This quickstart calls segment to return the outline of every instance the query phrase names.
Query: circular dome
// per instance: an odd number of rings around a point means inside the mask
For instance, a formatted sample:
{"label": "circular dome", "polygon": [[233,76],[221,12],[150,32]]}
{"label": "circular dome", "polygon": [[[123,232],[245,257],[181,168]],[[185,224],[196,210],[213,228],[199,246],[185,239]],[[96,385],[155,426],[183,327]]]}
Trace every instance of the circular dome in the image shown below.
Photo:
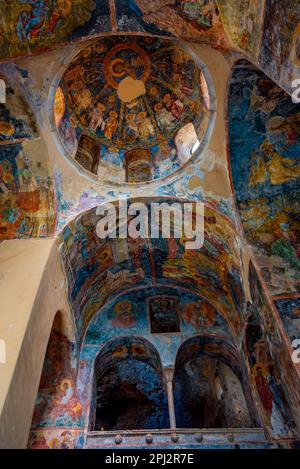
{"label": "circular dome", "polygon": [[208,88],[202,71],[185,50],[168,40],[138,36],[110,36],[102,39],[82,50],[69,65],[63,76],[55,95],[54,117],[61,139],[68,154],[74,158],[84,169],[96,175],[99,180],[115,183],[139,183],[165,177],[177,170],[187,162],[198,147],[207,129],[209,118],[209,101]]}

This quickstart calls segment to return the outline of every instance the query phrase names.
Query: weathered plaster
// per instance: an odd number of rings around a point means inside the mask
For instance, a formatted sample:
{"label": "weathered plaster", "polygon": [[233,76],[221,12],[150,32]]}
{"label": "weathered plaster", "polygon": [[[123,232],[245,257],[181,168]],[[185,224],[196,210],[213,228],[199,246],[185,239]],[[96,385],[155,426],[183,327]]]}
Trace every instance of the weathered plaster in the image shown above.
{"label": "weathered plaster", "polygon": [[0,279],[1,305],[0,325],[1,337],[5,340],[7,348],[7,362],[0,365],[0,403],[1,407],[0,428],[0,448],[25,448],[27,443],[33,409],[48,340],[56,312],[61,311],[66,317],[66,333],[70,338],[73,334],[71,318],[65,288],[65,283],[55,241],[49,240],[26,240],[4,241],[0,246],[1,281]]}

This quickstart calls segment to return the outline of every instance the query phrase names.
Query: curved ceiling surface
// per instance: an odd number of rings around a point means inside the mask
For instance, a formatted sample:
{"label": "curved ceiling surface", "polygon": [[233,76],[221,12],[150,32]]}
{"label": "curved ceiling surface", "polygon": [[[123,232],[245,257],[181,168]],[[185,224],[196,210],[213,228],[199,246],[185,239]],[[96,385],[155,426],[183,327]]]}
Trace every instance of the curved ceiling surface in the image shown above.
{"label": "curved ceiling surface", "polygon": [[[184,239],[166,238],[132,239],[100,239],[95,229],[100,218],[95,208],[85,212],[70,223],[64,230],[61,236],[62,243],[60,250],[67,279],[69,299],[73,309],[78,330],[78,337],[82,339],[90,321],[105,305],[122,293],[135,289],[136,298],[138,298],[137,289],[172,288],[186,290],[201,297],[206,305],[207,316],[216,316],[217,312],[221,314],[236,334],[239,329],[246,309],[246,293],[244,287],[239,235],[229,220],[210,206],[205,206],[205,244],[200,250],[185,250]],[[150,206],[152,202],[173,204],[174,200],[167,197],[156,198],[132,199],[130,201],[142,201],[148,205],[150,218]],[[190,311],[186,311],[186,317],[197,315],[198,308],[193,306]],[[178,204],[184,204],[183,199],[176,199]]]}
{"label": "curved ceiling surface", "polygon": [[209,123],[209,92],[203,73],[194,61],[185,51],[172,41],[140,36],[113,36],[102,39],[82,50],[69,65],[63,76],[55,98],[55,119],[61,138],[68,153],[83,167],[103,180],[134,183],[143,182],[164,177],[175,171],[187,162],[201,142]]}

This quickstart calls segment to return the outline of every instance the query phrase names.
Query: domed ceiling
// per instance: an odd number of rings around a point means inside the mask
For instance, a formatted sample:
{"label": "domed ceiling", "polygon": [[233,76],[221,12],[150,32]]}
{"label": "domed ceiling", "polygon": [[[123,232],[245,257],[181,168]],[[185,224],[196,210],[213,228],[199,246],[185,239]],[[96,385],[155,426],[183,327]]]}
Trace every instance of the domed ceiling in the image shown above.
{"label": "domed ceiling", "polygon": [[61,138],[68,153],[82,166],[103,180],[134,183],[147,181],[163,177],[175,171],[189,159],[202,140],[209,122],[209,99],[208,88],[202,71],[185,51],[169,40],[146,37],[118,37],[114,36],[103,39],[82,50],[71,63],[65,72],[56,93],[55,104],[55,119]]}

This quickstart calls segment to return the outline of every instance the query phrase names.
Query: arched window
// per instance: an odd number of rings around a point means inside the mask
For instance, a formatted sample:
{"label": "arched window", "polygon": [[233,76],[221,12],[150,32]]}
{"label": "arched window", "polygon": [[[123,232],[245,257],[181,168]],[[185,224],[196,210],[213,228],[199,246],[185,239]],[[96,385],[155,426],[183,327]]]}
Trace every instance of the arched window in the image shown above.
{"label": "arched window", "polygon": [[183,165],[190,159],[192,154],[199,148],[200,142],[193,123],[189,123],[180,128],[174,139],[177,150],[177,158],[181,165]]}
{"label": "arched window", "polygon": [[98,163],[99,165],[100,148],[98,142],[94,139],[88,135],[82,134],[79,142],[77,151],[75,156],[75,160],[82,166],[87,170],[97,175]]}
{"label": "arched window", "polygon": [[94,372],[94,395],[92,401],[92,411],[90,429],[95,430],[121,430],[169,428],[168,406],[167,397],[162,380],[162,370],[160,358],[154,347],[146,340],[136,337],[117,338],[106,345],[96,358]]}
{"label": "arched window", "polygon": [[144,148],[139,148],[130,150],[125,153],[125,164],[126,180],[127,182],[136,183],[150,181],[153,177],[153,172],[151,154],[149,149]]}
{"label": "arched window", "polygon": [[5,104],[6,102],[6,85],[5,80],[0,78],[0,104]]}
{"label": "arched window", "polygon": [[56,91],[54,105],[54,117],[56,126],[59,128],[60,124],[65,112],[66,106],[65,102],[65,98],[62,90],[59,86]]}

